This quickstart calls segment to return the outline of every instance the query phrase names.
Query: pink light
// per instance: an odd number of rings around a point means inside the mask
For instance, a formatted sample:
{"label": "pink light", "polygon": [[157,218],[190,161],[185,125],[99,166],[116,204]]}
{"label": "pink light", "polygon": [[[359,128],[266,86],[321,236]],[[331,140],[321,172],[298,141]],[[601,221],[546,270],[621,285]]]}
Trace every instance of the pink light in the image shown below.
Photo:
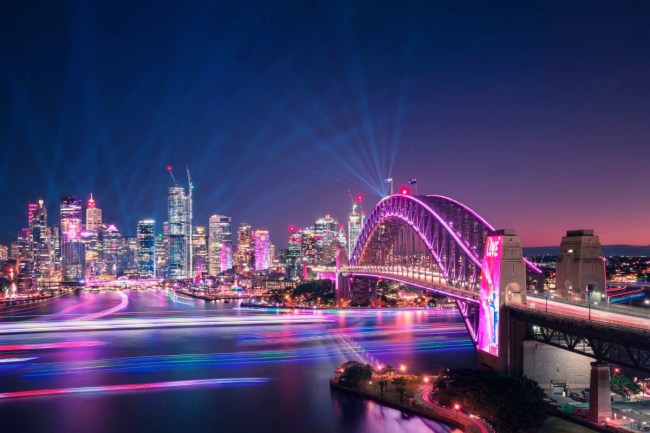
{"label": "pink light", "polygon": [[167,171],[171,172],[172,171],[172,167],[171,165],[167,165]]}
{"label": "pink light", "polygon": [[402,186],[400,189],[400,194],[405,195],[409,195],[410,193],[410,188],[406,187],[407,186]]}
{"label": "pink light", "polygon": [[71,348],[92,347],[105,345],[106,343],[102,341],[89,340],[85,341],[79,341],[61,342],[49,343],[27,344],[0,345],[0,351],[14,351],[31,350],[54,349],[64,349]]}
{"label": "pink light", "polygon": [[30,397],[59,395],[95,392],[112,392],[142,390],[173,388],[216,385],[231,385],[251,383],[262,383],[270,381],[266,378],[228,378],[224,379],[211,379],[189,380],[132,384],[97,386],[70,388],[58,388],[0,393],[0,399],[9,399]]}
{"label": "pink light", "polygon": [[477,348],[494,356],[498,356],[499,348],[499,331],[498,333],[500,314],[499,315],[500,301],[500,271],[503,241],[503,236],[488,236],[485,248],[485,252],[481,269],[479,319],[479,327]]}
{"label": "pink light", "polygon": [[357,202],[360,203],[363,201],[364,197],[362,194],[358,194],[357,197]]}

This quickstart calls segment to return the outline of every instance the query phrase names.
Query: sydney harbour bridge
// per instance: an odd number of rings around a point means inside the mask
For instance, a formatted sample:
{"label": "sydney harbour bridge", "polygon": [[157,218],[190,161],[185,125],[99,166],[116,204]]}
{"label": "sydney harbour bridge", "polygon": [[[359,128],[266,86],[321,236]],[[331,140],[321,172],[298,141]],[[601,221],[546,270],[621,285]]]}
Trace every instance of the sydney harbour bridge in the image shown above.
{"label": "sydney harbour bridge", "polygon": [[[523,374],[523,340],[533,340],[593,358],[591,374],[592,396],[590,407],[590,419],[601,422],[611,411],[609,404],[609,362],[650,373],[650,316],[633,308],[604,308],[591,301],[589,290],[605,291],[603,258],[598,256],[595,265],[580,257],[575,258],[567,265],[576,269],[567,274],[577,281],[566,281],[570,294],[572,285],[576,290],[573,297],[551,297],[539,295],[532,282],[539,278],[540,271],[523,257],[520,237],[512,230],[498,230],[466,205],[450,198],[437,195],[412,196],[407,194],[395,194],[383,198],[369,214],[350,257],[341,249],[337,260],[336,279],[337,301],[341,307],[375,297],[378,279],[390,280],[446,296],[455,300],[477,350],[480,364],[504,374]],[[579,274],[591,266],[593,275],[585,288],[580,287]],[[592,231],[576,231],[577,240],[594,238]],[[558,280],[558,287],[566,282]]]}

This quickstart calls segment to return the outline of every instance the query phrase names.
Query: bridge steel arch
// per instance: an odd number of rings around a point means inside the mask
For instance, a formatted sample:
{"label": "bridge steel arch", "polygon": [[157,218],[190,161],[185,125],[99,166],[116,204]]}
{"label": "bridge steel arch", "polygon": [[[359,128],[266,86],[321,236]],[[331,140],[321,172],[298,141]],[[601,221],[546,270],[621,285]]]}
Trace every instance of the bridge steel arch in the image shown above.
{"label": "bridge steel arch", "polygon": [[[340,262],[336,296],[341,296],[339,305],[345,305],[346,300],[360,299],[365,294],[376,296],[376,291],[363,284],[359,284],[360,294],[356,290],[354,278],[385,278],[442,294],[454,298],[475,346],[486,353],[486,365],[494,365],[495,369],[503,370],[509,361],[519,357],[516,347],[519,337],[510,340],[507,336],[520,331],[508,325],[506,302],[525,303],[526,275],[524,263],[532,270],[537,269],[523,259],[519,237],[509,230],[497,231],[483,218],[464,204],[450,198],[438,195],[417,196],[403,195],[392,195],[382,199],[368,216],[349,259]],[[494,352],[487,353],[486,331],[494,327],[494,335],[501,334],[509,346],[500,352],[494,341]],[[504,319],[499,321],[496,312]],[[498,246],[498,252],[490,249]]]}
{"label": "bridge steel arch", "polygon": [[481,267],[481,260],[487,235],[494,232],[494,228],[475,212],[455,200],[439,195],[418,196],[402,195],[392,195],[382,199],[368,216],[348,262],[351,267],[366,265],[380,265],[390,261],[391,248],[395,248],[395,243],[399,241],[399,227],[404,224],[416,233],[435,262],[445,285],[452,287],[464,287],[472,291],[478,291]]}

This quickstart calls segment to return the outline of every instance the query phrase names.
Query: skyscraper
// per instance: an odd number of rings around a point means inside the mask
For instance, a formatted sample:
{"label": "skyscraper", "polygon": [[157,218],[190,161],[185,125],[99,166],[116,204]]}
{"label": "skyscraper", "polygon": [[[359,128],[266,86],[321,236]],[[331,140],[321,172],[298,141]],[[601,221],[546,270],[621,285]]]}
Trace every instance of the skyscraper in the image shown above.
{"label": "skyscraper", "polygon": [[270,247],[270,238],[268,230],[255,230],[255,271],[261,271],[268,270],[270,266],[271,262]]}
{"label": "skyscraper", "polygon": [[137,232],[138,245],[137,262],[138,274],[139,278],[156,278],[155,237],[155,220],[143,220],[138,223]]}
{"label": "skyscraper", "polygon": [[233,247],[232,242],[228,241],[224,241],[221,245],[220,252],[220,266],[221,272],[224,272],[233,269]]}
{"label": "skyscraper", "polygon": [[237,253],[237,261],[241,271],[251,270],[253,265],[252,260],[253,250],[251,224],[243,222],[238,225],[237,238],[238,238]]}
{"label": "skyscraper", "polygon": [[168,277],[171,279],[181,279],[190,277],[191,271],[191,241],[190,237],[191,231],[191,200],[185,195],[185,191],[183,187],[175,186],[168,189],[168,214],[169,232]]}
{"label": "skyscraper", "polygon": [[34,278],[41,279],[47,279],[51,278],[53,271],[52,254],[50,240],[50,229],[47,225],[47,211],[43,200],[39,200],[37,204],[29,204],[28,208],[29,212],[29,233],[30,249],[29,256],[32,261],[32,274]]}
{"label": "skyscraper", "polygon": [[115,225],[109,225],[108,227],[102,230],[101,242],[102,242],[101,254],[102,266],[101,274],[111,277],[116,277],[121,270],[120,267],[119,256],[122,249],[123,240],[121,235]]}
{"label": "skyscraper", "polygon": [[[231,218],[223,215],[212,215],[209,220],[209,234],[208,247],[209,261],[208,270],[211,275],[218,275],[219,273],[232,268],[232,222]],[[225,269],[221,266],[222,262],[221,257],[221,247],[224,242],[229,242],[231,247],[230,258],[230,267]]]}
{"label": "skyscraper", "polygon": [[355,244],[358,238],[362,228],[364,221],[364,216],[359,210],[359,202],[354,202],[352,206],[352,210],[349,215],[348,224],[348,243],[347,247],[348,257],[351,257]]}
{"label": "skyscraper", "polygon": [[207,260],[208,254],[206,226],[195,226],[193,229],[192,238],[193,270],[193,275],[200,275],[205,272],[208,272]]}
{"label": "skyscraper", "polygon": [[92,192],[89,201],[87,202],[86,217],[86,231],[95,231],[100,229],[102,225],[102,211],[100,208],[96,207],[96,203],[92,196]]}
{"label": "skyscraper", "polygon": [[67,196],[62,197],[60,206],[61,242],[61,249],[63,276],[64,281],[69,282],[78,282],[83,280],[85,272],[85,254],[84,245],[81,241],[82,218],[81,213],[82,206],[80,200],[73,196]]}
{"label": "skyscraper", "polygon": [[339,247],[338,234],[338,222],[331,215],[327,214],[325,217],[317,219],[314,224],[315,240],[317,252],[317,260],[316,258],[317,264],[328,265],[335,261],[337,252]]}

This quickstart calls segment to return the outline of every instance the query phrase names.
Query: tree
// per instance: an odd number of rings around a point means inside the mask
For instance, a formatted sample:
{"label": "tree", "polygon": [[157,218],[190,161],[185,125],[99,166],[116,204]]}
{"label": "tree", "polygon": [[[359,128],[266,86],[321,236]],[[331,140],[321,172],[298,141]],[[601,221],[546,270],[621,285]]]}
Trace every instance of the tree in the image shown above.
{"label": "tree", "polygon": [[[441,404],[449,406],[459,405],[464,409],[469,410],[491,420],[497,424],[497,431],[505,433],[512,433],[530,430],[541,425],[546,417],[546,406],[543,400],[544,394],[536,382],[524,377],[503,377],[491,372],[468,370],[451,370],[446,377],[438,379],[438,397]],[[526,410],[517,410],[517,408],[526,408]]]}
{"label": "tree", "polygon": [[299,285],[292,291],[291,296],[294,300],[299,297],[304,298],[305,301],[309,303],[314,303],[320,300],[320,303],[329,304],[333,304],[335,299],[335,294],[334,283],[330,280],[312,280]]}
{"label": "tree", "polygon": [[394,372],[395,371],[393,366],[389,364],[388,364],[384,367],[384,371],[389,375],[392,375]]}
{"label": "tree", "polygon": [[382,379],[383,380],[379,380],[377,383],[380,388],[380,391],[382,395],[387,388],[388,381],[387,383],[387,381]]}
{"label": "tree", "polygon": [[635,382],[632,378],[624,374],[617,374],[612,377],[610,381],[610,387],[613,392],[622,396],[627,399],[630,396],[639,393],[641,390],[641,386]]}
{"label": "tree", "polygon": [[399,376],[394,378],[392,382],[395,387],[396,391],[400,394],[400,402],[404,403],[403,402],[403,397],[406,390],[405,386],[406,384],[406,379],[403,377]]}
{"label": "tree", "polygon": [[348,386],[355,387],[359,387],[359,385],[368,382],[372,377],[372,367],[367,364],[365,365],[358,363],[348,366],[340,377],[340,382],[342,382]]}

